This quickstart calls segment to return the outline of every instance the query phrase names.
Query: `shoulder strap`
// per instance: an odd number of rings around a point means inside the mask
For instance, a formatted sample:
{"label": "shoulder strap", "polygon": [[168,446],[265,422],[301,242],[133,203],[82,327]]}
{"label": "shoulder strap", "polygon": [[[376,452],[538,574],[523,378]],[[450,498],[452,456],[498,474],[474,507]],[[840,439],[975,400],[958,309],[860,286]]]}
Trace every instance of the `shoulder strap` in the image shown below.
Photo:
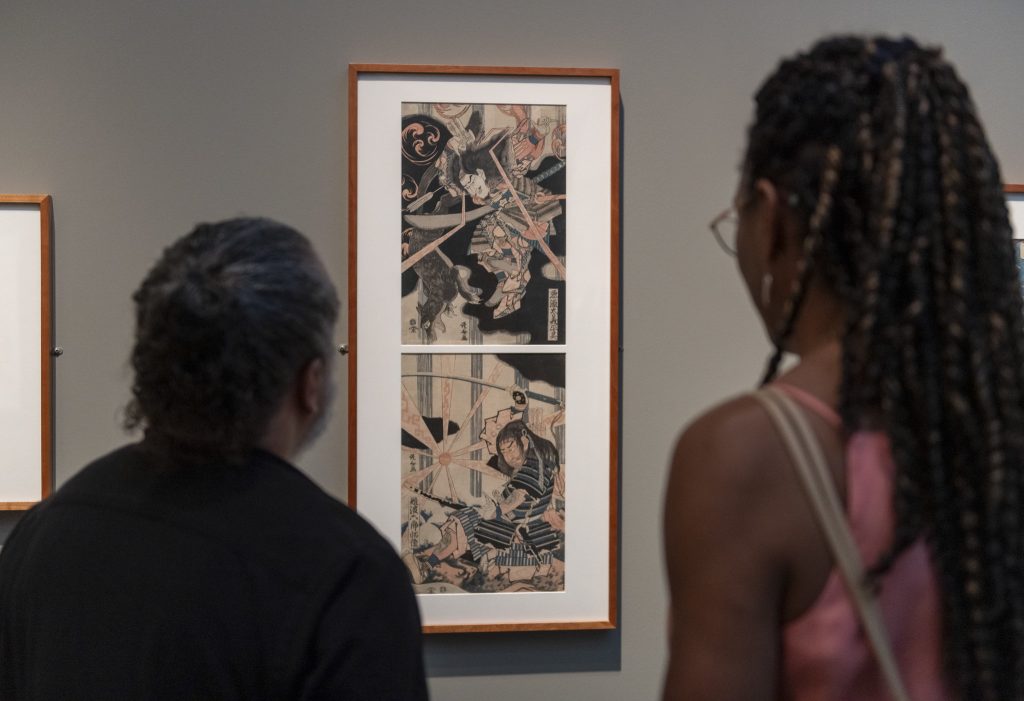
{"label": "shoulder strap", "polygon": [[764,406],[785,444],[832,552],[862,623],[866,637],[874,653],[892,697],[895,701],[909,701],[909,697],[903,684],[875,596],[867,585],[864,568],[832,479],[821,445],[802,412],[787,395],[771,387],[766,387],[751,395]]}

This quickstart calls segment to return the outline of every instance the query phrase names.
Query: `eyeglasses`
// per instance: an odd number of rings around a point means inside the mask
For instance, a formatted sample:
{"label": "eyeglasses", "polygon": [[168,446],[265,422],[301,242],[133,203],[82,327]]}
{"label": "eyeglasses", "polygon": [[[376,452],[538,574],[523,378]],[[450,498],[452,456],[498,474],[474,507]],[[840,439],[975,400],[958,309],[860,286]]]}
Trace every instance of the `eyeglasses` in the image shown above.
{"label": "eyeglasses", "polygon": [[731,256],[737,256],[736,241],[736,236],[738,228],[738,214],[735,207],[730,207],[722,212],[711,221],[709,226],[717,242],[724,251]]}

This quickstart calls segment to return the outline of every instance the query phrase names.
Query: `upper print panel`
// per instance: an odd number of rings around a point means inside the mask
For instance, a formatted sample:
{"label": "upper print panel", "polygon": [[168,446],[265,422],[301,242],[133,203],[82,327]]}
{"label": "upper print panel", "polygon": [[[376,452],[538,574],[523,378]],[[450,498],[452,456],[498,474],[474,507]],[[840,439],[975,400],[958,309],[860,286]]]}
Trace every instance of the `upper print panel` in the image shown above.
{"label": "upper print panel", "polygon": [[566,216],[566,108],[561,105],[403,103],[401,143],[402,273],[402,343],[407,344],[523,344],[540,345],[565,344]]}

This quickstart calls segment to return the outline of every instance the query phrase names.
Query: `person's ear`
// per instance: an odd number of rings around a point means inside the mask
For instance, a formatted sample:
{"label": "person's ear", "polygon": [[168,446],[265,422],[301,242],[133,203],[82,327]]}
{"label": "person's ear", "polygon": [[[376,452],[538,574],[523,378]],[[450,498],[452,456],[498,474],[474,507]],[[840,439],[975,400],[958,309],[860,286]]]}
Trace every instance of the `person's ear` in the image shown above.
{"label": "person's ear", "polygon": [[299,394],[298,398],[300,407],[303,412],[312,415],[318,414],[323,408],[321,405],[323,401],[323,387],[327,370],[324,359],[319,357],[311,360],[300,370],[298,386]]}
{"label": "person's ear", "polygon": [[774,183],[765,178],[760,178],[755,181],[753,189],[754,205],[754,213],[758,221],[758,228],[765,232],[763,240],[766,247],[767,260],[773,260],[786,253],[787,247],[791,244],[787,223],[785,219],[779,190]]}

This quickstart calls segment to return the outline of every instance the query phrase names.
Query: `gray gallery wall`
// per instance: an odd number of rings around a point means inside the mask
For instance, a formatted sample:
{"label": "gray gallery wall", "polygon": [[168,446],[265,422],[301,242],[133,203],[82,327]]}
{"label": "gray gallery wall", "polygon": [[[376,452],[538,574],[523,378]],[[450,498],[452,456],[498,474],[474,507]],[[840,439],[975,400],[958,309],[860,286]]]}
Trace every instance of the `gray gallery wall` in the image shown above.
{"label": "gray gallery wall", "polygon": [[[340,288],[346,284],[346,67],[349,62],[596,66],[620,67],[624,110],[623,291],[624,333],[622,462],[621,629],[615,632],[432,637],[426,646],[435,699],[652,699],[658,692],[664,659],[666,598],[659,538],[660,502],[670,444],[681,424],[718,397],[750,387],[768,350],[730,261],[712,241],[705,223],[730,201],[753,89],[778,58],[826,31],[906,31],[945,45],[970,83],[1009,182],[1024,182],[1024,90],[1024,3],[1020,0],[668,0],[641,2],[569,0],[374,2],[198,0],[147,3],[110,0],[5,0],[0,6],[0,192],[44,192],[54,196],[56,231],[55,332],[66,353],[56,364],[56,481],[66,481],[85,462],[126,439],[116,424],[128,390],[126,359],[130,338],[130,294],[161,248],[198,221],[246,213],[277,217],[311,234]],[[329,432],[302,464],[325,488],[342,498],[345,492],[346,412],[340,405]],[[17,516],[0,517],[0,539],[5,538]]]}

